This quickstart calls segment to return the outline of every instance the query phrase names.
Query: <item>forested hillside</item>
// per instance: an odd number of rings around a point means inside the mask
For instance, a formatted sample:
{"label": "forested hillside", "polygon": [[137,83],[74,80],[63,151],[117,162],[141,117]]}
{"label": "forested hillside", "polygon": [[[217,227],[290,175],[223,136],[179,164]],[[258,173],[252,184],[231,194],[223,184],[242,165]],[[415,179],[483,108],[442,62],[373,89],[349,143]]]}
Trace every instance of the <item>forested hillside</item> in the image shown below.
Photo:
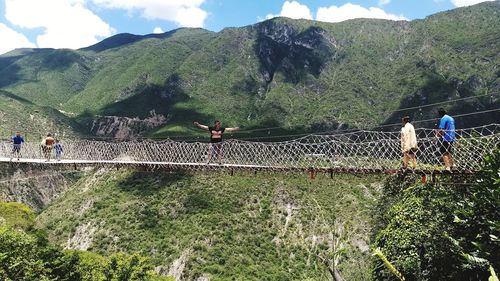
{"label": "forested hillside", "polygon": [[[141,270],[148,271],[153,264],[155,273],[165,276],[173,276],[180,280],[229,280],[329,280],[335,273],[351,280],[366,280],[370,275],[370,230],[373,225],[373,209],[382,191],[383,177],[336,176],[333,180],[325,174],[312,181],[302,174],[258,173],[236,173],[232,176],[221,172],[205,173],[160,173],[139,171],[132,169],[111,170],[99,169],[80,171],[69,170],[64,173],[65,180],[58,177],[45,177],[37,182],[32,170],[16,171],[6,169],[0,181],[0,195],[3,200],[24,202],[41,211],[35,220],[34,228],[44,230],[50,243],[69,249],[92,252],[107,257],[123,253],[119,258],[128,259],[127,255],[136,255],[135,258],[148,257]],[[42,193],[47,200],[42,205],[32,200]],[[14,217],[0,208],[0,217]],[[15,173],[16,181],[3,181],[11,176]],[[3,247],[12,247],[7,240]],[[108,270],[104,261],[102,271]],[[22,257],[23,252],[15,252]],[[67,188],[58,188],[64,184]]]}
{"label": "forested hillside", "polygon": [[[497,281],[500,270],[500,151],[492,145],[479,170],[438,171],[431,177],[422,178],[418,171],[404,169],[378,174],[349,174],[350,168],[308,175],[306,171],[278,169],[232,169],[231,165],[188,167],[160,166],[87,166],[83,163],[0,163],[0,280],[130,280],[175,281],[260,280],[332,280]],[[275,18],[248,26],[213,32],[201,29],[178,29],[166,33],[145,35],[119,34],[83,49],[20,49],[0,56],[0,140],[20,129],[28,142],[38,142],[49,131],[70,144],[69,138],[119,140],[139,137],[192,139],[206,133],[193,127],[192,121],[208,124],[219,118],[225,126],[241,126],[242,131],[226,137],[247,138],[280,136],[272,141],[309,133],[354,128],[391,130],[399,127],[401,115],[411,115],[416,127],[435,127],[436,108],[444,106],[455,119],[458,128],[494,123],[500,121],[500,0],[435,14],[422,20],[406,21],[359,19],[335,23]],[[468,159],[478,157],[480,137],[455,148],[467,151]],[[341,157],[353,157],[362,172],[364,162],[375,160],[362,151]],[[419,168],[432,170],[440,165],[438,156],[427,164],[417,153]],[[267,157],[281,157],[277,149]],[[388,142],[377,142],[374,152]],[[159,158],[168,155],[156,147]],[[12,148],[4,141],[4,152]]]}
{"label": "forested hillside", "polygon": [[[216,117],[229,126],[239,125],[245,128],[280,127],[284,130],[317,131],[349,127],[371,128],[381,124],[398,122],[401,115],[408,114],[416,120],[434,119],[436,107],[417,107],[426,104],[466,98],[460,102],[441,103],[454,115],[497,108],[500,88],[499,72],[500,2],[494,1],[432,15],[424,20],[400,21],[361,19],[332,23],[277,18],[241,28],[228,28],[216,33],[200,29],[180,29],[162,34],[142,36],[119,34],[90,47],[78,50],[30,49],[19,50],[0,56],[0,89],[4,90],[0,106],[7,107],[14,102],[58,110],[67,122],[55,117],[52,122],[66,132],[68,123],[76,134],[127,137],[136,135],[169,136],[196,133],[190,126],[193,119],[211,123]],[[495,122],[500,118],[498,111],[456,119],[459,127]],[[41,130],[33,123],[25,124],[3,117],[5,127],[19,127],[27,132]],[[19,109],[27,114],[36,110],[31,106]],[[416,106],[413,110],[394,111],[399,109]],[[419,124],[432,128],[433,122]]]}
{"label": "forested hillside", "polygon": [[[104,169],[62,170],[64,177],[49,175],[39,179],[34,170],[18,171],[4,168],[0,182],[1,200],[24,202],[41,211],[37,215],[25,206],[15,203],[0,203],[0,276],[28,280],[36,273],[59,280],[112,280],[100,276],[116,276],[122,280],[162,280],[168,276],[181,280],[394,280],[400,274],[408,280],[485,280],[499,271],[498,211],[500,154],[497,150],[485,159],[482,172],[474,176],[442,175],[423,185],[419,177],[410,173],[388,176],[364,175],[360,176],[319,174],[315,180],[308,179],[305,174],[239,172],[232,175],[218,172],[204,173],[162,173],[130,169],[108,170]],[[24,271],[12,271],[11,266],[20,266]]]}

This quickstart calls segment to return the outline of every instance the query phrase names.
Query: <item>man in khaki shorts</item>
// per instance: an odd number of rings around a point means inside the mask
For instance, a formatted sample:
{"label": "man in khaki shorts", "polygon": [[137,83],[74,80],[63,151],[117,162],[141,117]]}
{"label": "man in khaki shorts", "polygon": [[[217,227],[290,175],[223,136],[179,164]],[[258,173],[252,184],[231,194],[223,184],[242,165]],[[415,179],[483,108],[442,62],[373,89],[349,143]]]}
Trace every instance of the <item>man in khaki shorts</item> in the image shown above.
{"label": "man in khaki shorts", "polygon": [[402,118],[402,122],[403,126],[401,130],[401,148],[404,156],[403,161],[403,169],[407,169],[409,160],[411,159],[413,168],[414,169],[417,167],[415,153],[417,150],[417,142],[416,135],[414,127],[410,122],[410,116],[406,116]]}

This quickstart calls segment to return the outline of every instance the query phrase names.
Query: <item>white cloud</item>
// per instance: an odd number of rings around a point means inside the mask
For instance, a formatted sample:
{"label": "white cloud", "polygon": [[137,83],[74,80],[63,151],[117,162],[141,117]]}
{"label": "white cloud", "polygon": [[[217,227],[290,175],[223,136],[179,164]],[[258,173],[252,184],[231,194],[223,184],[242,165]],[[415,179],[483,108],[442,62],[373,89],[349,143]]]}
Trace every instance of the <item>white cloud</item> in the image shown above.
{"label": "white cloud", "polygon": [[378,3],[379,6],[381,6],[389,4],[391,1],[392,0],[379,0]]}
{"label": "white cloud", "polygon": [[456,7],[460,7],[474,5],[482,2],[493,1],[495,0],[451,0],[451,1]]}
{"label": "white cloud", "polygon": [[16,48],[32,48],[36,47],[34,43],[30,42],[24,35],[10,28],[4,24],[0,23],[0,38],[2,38],[2,44],[0,44],[0,54],[2,54],[12,50]]}
{"label": "white cloud", "polygon": [[155,27],[153,31],[153,33],[158,34],[164,33],[164,32],[161,27]]}
{"label": "white cloud", "polygon": [[268,19],[278,16],[286,17],[294,19],[312,19],[312,14],[310,10],[307,5],[303,5],[296,1],[285,1],[282,7],[281,13],[277,15],[269,14],[265,18]]}
{"label": "white cloud", "polygon": [[305,5],[300,4],[299,2],[294,1],[288,2],[290,1],[286,1],[283,5],[280,15],[283,16],[295,19],[312,19],[312,15],[310,9]]}
{"label": "white cloud", "polygon": [[[272,18],[280,16],[278,13],[278,15],[272,14],[268,14],[267,16],[266,14],[265,20],[272,19]],[[259,22],[262,21],[262,20],[259,16],[258,19]]]}
{"label": "white cloud", "polygon": [[31,29],[40,28],[43,30],[41,35],[37,36],[36,42],[38,47],[43,48],[47,47],[52,48],[79,48],[91,45],[98,42],[100,37],[108,37],[114,32],[110,26],[91,11],[84,6],[84,0],[53,0],[49,1],[31,0],[5,0],[5,18],[14,25],[24,28]]}
{"label": "white cloud", "polygon": [[171,21],[183,27],[203,27],[208,14],[208,13],[199,7],[206,1],[204,0],[130,0],[126,1],[120,0],[92,0],[94,4],[103,7],[113,9],[124,9],[130,12],[140,12],[143,17],[153,20],[162,20]]}
{"label": "white cloud", "polygon": [[350,3],[347,3],[342,6],[338,7],[337,6],[323,7],[319,8],[317,12],[316,19],[320,21],[331,22],[339,22],[351,19],[358,18],[375,18],[379,19],[400,20],[407,20],[405,17],[387,13],[383,10],[375,7],[365,8],[361,6]]}

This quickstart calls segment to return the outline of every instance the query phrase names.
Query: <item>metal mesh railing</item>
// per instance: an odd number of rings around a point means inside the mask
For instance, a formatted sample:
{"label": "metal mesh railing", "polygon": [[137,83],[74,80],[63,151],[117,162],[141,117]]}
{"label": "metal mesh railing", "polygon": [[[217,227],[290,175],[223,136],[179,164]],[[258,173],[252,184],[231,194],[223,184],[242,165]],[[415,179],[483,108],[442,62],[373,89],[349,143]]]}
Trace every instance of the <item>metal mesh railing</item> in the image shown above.
{"label": "metal mesh railing", "polygon": [[[259,142],[230,139],[222,143],[223,164],[234,165],[275,169],[300,168],[318,168],[400,169],[402,155],[399,132],[357,131],[343,134],[321,135],[310,135],[289,141],[277,142]],[[84,140],[61,140],[64,150],[63,157],[65,161],[74,160],[98,163],[102,162],[150,165],[176,165],[197,168],[206,162],[210,144],[198,142],[181,142],[169,140],[157,141],[148,140],[119,142],[111,142]],[[479,170],[482,158],[499,146],[500,136],[500,125],[493,124],[474,128],[456,130],[456,138],[453,148],[453,156],[458,169],[467,170]],[[419,167],[438,168],[440,164],[439,148],[441,140],[436,137],[436,131],[432,129],[416,129],[418,145],[416,156]],[[40,143],[24,143],[20,156],[25,159],[44,159]],[[12,157],[12,144],[3,141],[0,145],[0,157],[7,158]],[[213,155],[213,163],[217,161]]]}

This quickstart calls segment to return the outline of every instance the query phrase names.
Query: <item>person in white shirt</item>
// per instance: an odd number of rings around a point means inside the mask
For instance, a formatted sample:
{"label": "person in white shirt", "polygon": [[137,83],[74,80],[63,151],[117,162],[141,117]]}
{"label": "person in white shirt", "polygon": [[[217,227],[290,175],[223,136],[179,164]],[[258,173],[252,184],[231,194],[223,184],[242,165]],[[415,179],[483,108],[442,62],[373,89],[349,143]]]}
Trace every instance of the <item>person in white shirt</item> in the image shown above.
{"label": "person in white shirt", "polygon": [[411,158],[413,169],[415,169],[417,165],[415,155],[416,150],[417,152],[417,141],[414,126],[410,122],[410,116],[406,116],[402,118],[402,122],[403,126],[401,130],[401,148],[404,155],[403,162],[403,168],[406,169]]}

